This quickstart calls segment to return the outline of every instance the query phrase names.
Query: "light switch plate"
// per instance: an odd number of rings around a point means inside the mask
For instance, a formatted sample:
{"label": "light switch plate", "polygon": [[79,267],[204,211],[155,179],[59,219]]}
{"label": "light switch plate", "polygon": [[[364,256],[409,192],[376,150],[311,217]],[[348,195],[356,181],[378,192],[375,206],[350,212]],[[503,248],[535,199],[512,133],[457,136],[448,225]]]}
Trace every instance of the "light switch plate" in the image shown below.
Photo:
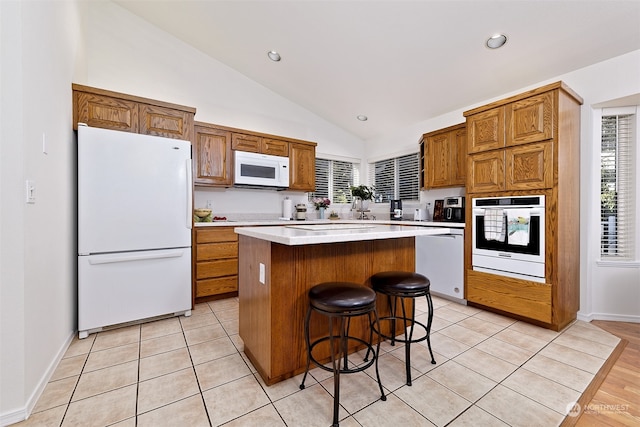
{"label": "light switch plate", "polygon": [[31,180],[26,180],[25,195],[25,202],[29,204],[35,204],[35,181]]}

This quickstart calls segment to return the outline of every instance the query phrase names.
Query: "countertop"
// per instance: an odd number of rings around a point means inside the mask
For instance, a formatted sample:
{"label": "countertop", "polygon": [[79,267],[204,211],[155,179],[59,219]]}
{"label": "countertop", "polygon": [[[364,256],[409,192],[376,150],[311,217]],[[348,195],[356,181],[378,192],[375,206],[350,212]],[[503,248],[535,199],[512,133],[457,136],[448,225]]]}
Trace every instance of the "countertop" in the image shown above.
{"label": "countertop", "polygon": [[205,227],[228,226],[236,227],[253,226],[274,226],[278,225],[283,226],[316,224],[362,224],[385,225],[400,225],[409,226],[432,227],[441,227],[455,229],[465,229],[465,223],[448,222],[420,221],[405,220],[401,221],[383,220],[349,220],[345,219],[333,220],[306,220],[302,221],[290,220],[276,220],[234,220],[224,221],[202,222],[194,223],[195,227]]}
{"label": "countertop", "polygon": [[361,241],[410,237],[427,235],[450,234],[450,228],[440,226],[436,227],[431,227],[408,225],[403,224],[399,221],[389,221],[392,225],[381,221],[352,221],[348,222],[320,221],[313,223],[305,221],[305,223],[290,221],[284,225],[251,227],[244,226],[236,227],[234,231],[238,234],[291,246],[330,243]]}

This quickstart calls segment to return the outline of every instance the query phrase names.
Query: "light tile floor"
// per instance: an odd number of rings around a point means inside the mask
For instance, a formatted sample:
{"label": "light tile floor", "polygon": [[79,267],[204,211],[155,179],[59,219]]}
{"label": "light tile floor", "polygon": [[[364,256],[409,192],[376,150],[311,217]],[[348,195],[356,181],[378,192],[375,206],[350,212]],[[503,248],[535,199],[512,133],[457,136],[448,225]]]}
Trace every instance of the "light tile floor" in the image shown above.
{"label": "light tile floor", "polygon": [[[331,425],[333,381],[331,373],[317,368],[312,370],[304,390],[298,389],[302,375],[267,387],[244,354],[242,341],[238,334],[238,299],[233,298],[197,305],[191,317],[177,317],[93,334],[83,340],[74,339],[39,400],[30,418],[15,426],[190,426],[327,426]],[[437,364],[431,365],[426,342],[412,347],[413,386],[405,385],[404,348],[383,343],[379,362],[383,385],[388,393],[388,401],[381,401],[373,367],[364,372],[341,376],[341,426],[536,426],[554,426],[559,424],[619,342],[618,338],[590,324],[579,321],[559,333],[439,298],[434,297],[434,318],[431,341]],[[426,301],[422,298],[417,305],[419,319],[426,321]]]}

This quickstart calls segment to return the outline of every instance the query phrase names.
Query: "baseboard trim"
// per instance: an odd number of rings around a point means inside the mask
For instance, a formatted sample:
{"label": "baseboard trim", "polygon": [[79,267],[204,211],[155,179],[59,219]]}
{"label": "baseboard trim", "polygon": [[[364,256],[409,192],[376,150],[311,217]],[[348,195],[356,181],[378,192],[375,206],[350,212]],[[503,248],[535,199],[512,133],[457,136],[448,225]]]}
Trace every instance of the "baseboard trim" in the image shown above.
{"label": "baseboard trim", "polygon": [[34,389],[25,403],[23,407],[11,411],[6,413],[0,414],[0,426],[6,426],[23,421],[29,418],[32,412],[59,364],[74,338],[76,332],[73,330],[66,340],[60,348],[42,376],[36,387]]}
{"label": "baseboard trim", "polygon": [[640,323],[640,315],[624,315],[604,313],[589,313],[591,314],[577,313],[577,319],[587,322],[591,322],[592,320],[596,320],[613,321],[635,323]]}

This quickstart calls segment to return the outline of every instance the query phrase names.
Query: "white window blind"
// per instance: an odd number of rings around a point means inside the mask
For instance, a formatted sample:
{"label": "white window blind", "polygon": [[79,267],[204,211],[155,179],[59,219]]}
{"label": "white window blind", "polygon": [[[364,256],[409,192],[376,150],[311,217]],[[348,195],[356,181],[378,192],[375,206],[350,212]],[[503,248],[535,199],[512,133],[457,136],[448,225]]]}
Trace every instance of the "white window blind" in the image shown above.
{"label": "white window blind", "polygon": [[309,198],[320,197],[329,198],[332,203],[350,203],[352,199],[350,187],[355,185],[359,185],[359,164],[351,162],[316,158],[315,172],[316,176],[316,187],[314,192],[310,194]]}
{"label": "white window blind", "polygon": [[636,161],[635,149],[636,143],[636,119],[635,108],[631,113],[612,110],[604,109],[602,114],[601,131],[601,259],[634,260],[635,256],[635,231],[636,223],[635,219],[636,201],[635,177]]}
{"label": "white window blind", "polygon": [[418,200],[420,188],[419,177],[419,154],[418,152],[390,159],[382,160],[369,165],[370,177],[370,181],[375,187],[375,191],[379,201],[385,202],[391,200],[397,199],[406,200]]}

